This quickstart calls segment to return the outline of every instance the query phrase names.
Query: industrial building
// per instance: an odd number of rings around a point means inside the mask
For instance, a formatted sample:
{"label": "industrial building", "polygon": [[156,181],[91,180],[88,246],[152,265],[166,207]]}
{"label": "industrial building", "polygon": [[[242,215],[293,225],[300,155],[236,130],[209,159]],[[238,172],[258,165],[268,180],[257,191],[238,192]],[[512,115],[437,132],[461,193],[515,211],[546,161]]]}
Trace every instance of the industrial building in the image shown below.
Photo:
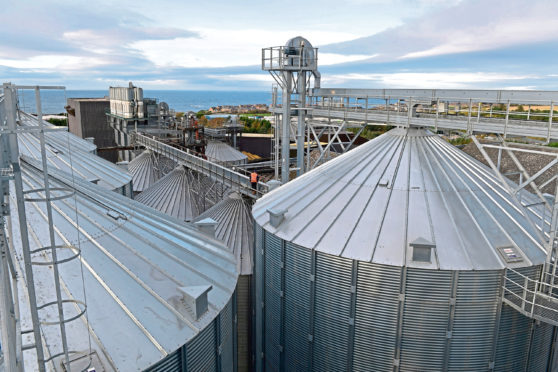
{"label": "industrial building", "polygon": [[[301,36],[262,51],[261,65],[279,84],[272,89],[273,130],[253,148],[272,157],[255,164],[235,146],[246,139],[237,122],[218,128],[203,128],[192,113],[178,120],[166,103],[144,97],[141,87],[109,87],[109,110],[105,115],[119,152],[117,165],[97,157],[98,145],[41,121],[40,88],[4,84],[0,100],[0,146],[0,189],[4,198],[0,206],[0,323],[1,349],[0,370],[77,371],[93,368],[97,371],[514,371],[558,371],[558,289],[557,280],[558,233],[558,175],[547,175],[558,163],[558,153],[531,173],[513,153],[540,154],[539,149],[511,146],[507,141],[536,136],[545,144],[558,139],[553,110],[558,92],[461,90],[321,88],[317,48]],[[457,133],[473,142],[487,166],[446,142],[438,132]],[[38,117],[22,112],[17,105],[17,90],[35,90]],[[358,136],[371,124],[395,127],[367,143]],[[517,167],[513,183],[502,170],[502,155]],[[254,169],[274,179],[251,186],[249,173]],[[531,106],[551,107],[544,120],[530,116]],[[510,116],[512,103],[529,107],[525,115]],[[554,195],[541,192],[554,186]]]}
{"label": "industrial building", "polygon": [[108,98],[69,98],[65,108],[68,114],[68,124],[69,132],[81,138],[92,138],[99,149],[103,149],[102,151],[98,151],[98,155],[103,158],[114,163],[118,161],[118,153],[114,148],[116,145],[114,130],[107,124],[106,113],[110,107]]}

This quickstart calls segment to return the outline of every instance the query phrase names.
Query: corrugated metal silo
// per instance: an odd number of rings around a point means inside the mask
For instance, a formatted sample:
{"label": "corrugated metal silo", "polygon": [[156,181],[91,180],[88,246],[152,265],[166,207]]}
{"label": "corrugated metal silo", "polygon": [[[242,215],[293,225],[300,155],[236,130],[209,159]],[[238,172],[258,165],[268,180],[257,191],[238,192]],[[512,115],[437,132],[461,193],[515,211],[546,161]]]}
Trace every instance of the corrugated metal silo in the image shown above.
{"label": "corrugated metal silo", "polygon": [[138,193],[143,192],[176,166],[175,162],[167,158],[160,156],[158,159],[150,150],[146,150],[132,160],[128,165],[128,169],[132,176],[133,192]]}
{"label": "corrugated metal silo", "polygon": [[[236,371],[235,307],[237,278],[238,274],[234,257],[221,242],[206,236],[193,227],[116,193],[105,192],[100,187],[55,169],[50,169],[50,184],[53,190],[75,191],[70,199],[58,198],[52,200],[52,211],[56,234],[56,246],[69,249],[60,249],[58,258],[61,262],[79,252],[79,260],[58,265],[65,301],[86,300],[87,318],[79,317],[80,307],[64,306],[65,319],[77,319],[67,323],[66,332],[68,343],[80,351],[91,349],[94,354],[97,370],[112,371]],[[32,237],[30,244],[33,250],[48,246],[49,230],[46,226],[46,205],[39,199],[28,202],[27,215],[28,227]],[[41,190],[43,179],[40,161],[21,162],[25,190],[35,190],[34,197],[43,197]],[[35,282],[42,299],[54,296],[54,287],[48,284],[52,277],[52,265],[43,265],[35,270]],[[59,329],[56,323],[40,324],[48,355],[54,355],[61,342]],[[10,238],[17,250],[22,245],[16,218]],[[52,261],[49,252],[35,253],[32,259],[40,264]],[[29,329],[29,316],[22,316],[22,328]],[[14,201],[10,205],[14,214],[16,206]]]}
{"label": "corrugated metal silo", "polygon": [[251,370],[252,342],[252,309],[251,305],[252,279],[252,252],[254,241],[254,223],[251,213],[251,202],[234,191],[220,202],[196,218],[194,222],[210,219],[216,221],[215,232],[215,237],[225,243],[236,257],[237,267],[240,274],[236,291],[237,311],[237,327],[238,371],[243,372]]}
{"label": "corrugated metal silo", "polygon": [[[502,302],[504,273],[508,267],[535,280],[546,256],[535,229],[490,169],[426,130],[397,128],[333,160],[262,197],[252,209],[256,224],[255,264],[256,344],[256,371],[547,371],[551,347],[550,339],[555,336],[555,329],[525,317]],[[522,199],[528,204],[532,196],[524,194]]]}
{"label": "corrugated metal silo", "polygon": [[209,141],[206,148],[205,154],[207,158],[213,162],[226,166],[231,166],[245,164],[247,163],[247,156],[225,143],[220,141]]}
{"label": "corrugated metal silo", "polygon": [[146,189],[135,197],[135,200],[176,218],[182,221],[190,221],[196,217],[203,211],[200,207],[198,200],[197,188],[194,178],[189,171],[182,166],[178,166],[171,172]]}

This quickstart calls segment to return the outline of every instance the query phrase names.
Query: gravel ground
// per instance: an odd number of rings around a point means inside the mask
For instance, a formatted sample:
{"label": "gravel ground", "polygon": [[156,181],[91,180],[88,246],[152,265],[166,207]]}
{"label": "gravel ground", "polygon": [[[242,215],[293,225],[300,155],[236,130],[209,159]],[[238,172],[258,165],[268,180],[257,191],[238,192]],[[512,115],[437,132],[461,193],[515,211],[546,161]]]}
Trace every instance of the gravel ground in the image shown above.
{"label": "gravel ground", "polygon": [[[517,147],[534,150],[548,152],[549,155],[525,153],[515,151],[514,153],[529,175],[533,175],[544,167],[558,155],[558,149],[541,146],[510,144],[510,147]],[[509,155],[504,151],[502,151],[501,164],[501,170],[502,174],[519,172],[519,170]],[[478,160],[484,164],[488,165],[486,161],[474,143],[469,143],[462,148],[463,151]],[[555,165],[536,179],[536,184],[540,185],[558,173],[558,165]],[[484,148],[495,164],[497,164],[498,149],[494,149]],[[542,189],[542,193],[548,193],[553,195],[555,190],[555,180]],[[508,178],[517,183],[519,180],[519,174],[507,175]]]}

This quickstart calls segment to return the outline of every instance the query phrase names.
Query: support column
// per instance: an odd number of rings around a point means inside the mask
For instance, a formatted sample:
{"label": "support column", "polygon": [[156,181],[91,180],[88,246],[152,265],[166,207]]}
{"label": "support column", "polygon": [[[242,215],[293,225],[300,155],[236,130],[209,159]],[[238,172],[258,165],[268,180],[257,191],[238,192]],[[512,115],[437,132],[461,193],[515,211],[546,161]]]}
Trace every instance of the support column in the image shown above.
{"label": "support column", "polygon": [[304,111],[306,96],[306,78],[307,72],[299,72],[298,77],[298,84],[297,89],[299,96],[298,115],[297,138],[296,137],[297,145],[297,176],[303,175],[304,171],[304,150],[305,128],[305,109]]}
{"label": "support column", "polygon": [[292,72],[288,71],[282,71],[286,85],[283,87],[282,100],[282,106],[283,110],[281,132],[281,147],[282,145],[281,154],[281,180],[283,184],[287,183],[289,180],[290,156],[290,126],[291,110],[290,106],[292,81]]}

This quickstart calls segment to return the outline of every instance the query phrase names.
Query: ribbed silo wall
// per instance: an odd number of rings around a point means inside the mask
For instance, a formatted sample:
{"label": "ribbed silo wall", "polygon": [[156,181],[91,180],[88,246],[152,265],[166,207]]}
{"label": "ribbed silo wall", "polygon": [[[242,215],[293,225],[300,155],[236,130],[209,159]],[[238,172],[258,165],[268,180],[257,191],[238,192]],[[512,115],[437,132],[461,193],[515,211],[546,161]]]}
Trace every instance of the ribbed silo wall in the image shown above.
{"label": "ribbed silo wall", "polygon": [[197,335],[185,345],[169,355],[155,365],[145,370],[147,372],[179,372],[202,371],[233,372],[237,372],[236,349],[236,331],[234,325],[236,297],[236,292],[217,317]]}
{"label": "ribbed silo wall", "polygon": [[238,281],[236,292],[237,310],[237,348],[238,372],[248,372],[252,370],[252,363],[251,359],[252,353],[252,343],[251,339],[252,327],[252,310],[251,306],[252,302],[251,293],[251,289],[252,275],[240,275]]}
{"label": "ribbed silo wall", "polygon": [[[554,327],[541,325],[501,303],[503,276],[503,270],[483,271],[458,271],[405,268],[357,261],[330,255],[293,245],[256,226],[255,269],[255,351],[257,371],[391,371],[398,365],[397,371],[490,371],[492,366],[495,371],[547,371],[554,331]],[[522,274],[535,278],[539,272],[537,267],[518,269]]]}

